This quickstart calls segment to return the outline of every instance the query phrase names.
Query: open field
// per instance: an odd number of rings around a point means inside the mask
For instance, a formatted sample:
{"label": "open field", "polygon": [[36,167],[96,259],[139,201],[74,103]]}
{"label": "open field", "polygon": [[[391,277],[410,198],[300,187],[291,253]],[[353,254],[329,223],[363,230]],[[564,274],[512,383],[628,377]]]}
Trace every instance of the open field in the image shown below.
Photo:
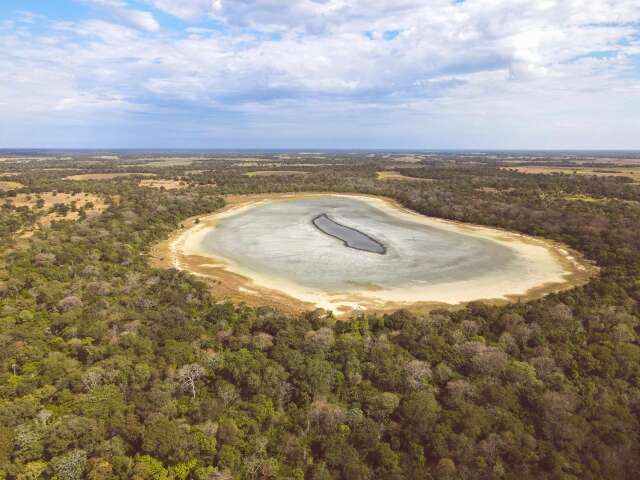
{"label": "open field", "polygon": [[245,176],[252,177],[280,176],[293,175],[306,175],[310,172],[287,170],[279,170],[277,171],[258,171],[248,172],[244,173]]}
{"label": "open field", "polygon": [[620,176],[631,178],[636,182],[640,182],[640,168],[633,168],[605,167],[599,168],[583,167],[579,166],[573,167],[541,166],[525,166],[521,167],[513,167],[512,169],[522,173],[533,174],[559,174],[601,176],[605,177]]}
{"label": "open field", "polygon": [[64,180],[73,180],[77,181],[92,180],[109,180],[117,178],[136,176],[156,176],[152,173],[96,173],[94,174],[84,174],[72,175],[64,178]]}
{"label": "open field", "polygon": [[15,190],[23,187],[24,185],[18,182],[10,181],[0,181],[0,191],[6,191]]}
{"label": "open field", "polygon": [[144,187],[156,188],[175,189],[179,189],[187,187],[187,183],[182,181],[161,179],[145,179],[140,181],[139,186]]}

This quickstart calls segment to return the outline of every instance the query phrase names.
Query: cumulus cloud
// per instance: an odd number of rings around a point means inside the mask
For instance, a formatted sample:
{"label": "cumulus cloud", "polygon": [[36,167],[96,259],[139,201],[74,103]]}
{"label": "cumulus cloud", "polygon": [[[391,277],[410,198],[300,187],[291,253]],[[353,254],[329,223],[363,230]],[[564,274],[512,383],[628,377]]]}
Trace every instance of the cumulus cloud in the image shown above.
{"label": "cumulus cloud", "polygon": [[108,11],[118,17],[131,26],[149,32],[157,32],[161,27],[155,18],[150,12],[129,8],[127,4],[124,0],[84,0],[85,3]]}
{"label": "cumulus cloud", "polygon": [[[268,0],[145,0],[145,4],[186,21],[184,26],[162,29],[153,15],[122,0],[85,0],[105,14],[79,21],[52,22],[38,17],[33,21],[40,27],[21,30],[17,23],[6,23],[0,34],[0,100],[7,114],[22,115],[25,101],[31,112],[86,115],[91,110],[139,118],[143,114],[208,117],[219,131],[221,118],[257,135],[260,129],[295,130],[304,136],[335,127],[328,135],[334,139],[348,131],[379,138],[390,135],[400,143],[412,138],[450,140],[449,132],[475,132],[468,139],[505,139],[490,131],[513,131],[512,140],[518,145],[533,138],[560,142],[554,128],[575,140],[592,129],[602,132],[603,138],[618,139],[637,123],[640,40],[640,4],[634,0],[604,0],[597,2],[542,0],[467,0],[459,4],[448,0],[294,0],[287,2]],[[300,115],[314,124],[308,130],[299,123]],[[611,119],[605,130],[593,116]]]}
{"label": "cumulus cloud", "polygon": [[184,1],[166,0],[147,0],[147,3],[166,13],[187,21],[198,21],[212,14],[212,12],[216,9],[218,2],[214,0],[188,0]]}

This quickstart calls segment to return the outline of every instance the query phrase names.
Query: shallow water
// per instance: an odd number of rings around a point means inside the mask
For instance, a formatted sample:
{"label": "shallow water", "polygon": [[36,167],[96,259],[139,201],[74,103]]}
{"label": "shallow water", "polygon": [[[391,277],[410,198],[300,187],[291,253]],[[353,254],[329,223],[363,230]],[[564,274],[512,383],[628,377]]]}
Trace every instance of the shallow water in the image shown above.
{"label": "shallow water", "polygon": [[355,229],[338,223],[331,219],[326,214],[322,214],[313,219],[313,224],[324,233],[340,240],[348,247],[364,251],[381,254],[386,254],[386,247],[375,239],[366,234]]}
{"label": "shallow water", "polygon": [[[284,281],[306,288],[343,293],[419,286],[427,292],[433,287],[454,282],[488,279],[493,276],[513,275],[519,272],[531,272],[532,265],[507,244],[468,233],[427,225],[394,215],[357,197],[326,196],[274,201],[256,205],[219,219],[215,227],[202,236],[198,250],[204,254],[225,259],[245,272],[254,272],[265,278]],[[350,248],[340,241],[314,227],[313,219],[324,214],[339,224],[362,232],[387,248],[383,255],[362,249]]]}

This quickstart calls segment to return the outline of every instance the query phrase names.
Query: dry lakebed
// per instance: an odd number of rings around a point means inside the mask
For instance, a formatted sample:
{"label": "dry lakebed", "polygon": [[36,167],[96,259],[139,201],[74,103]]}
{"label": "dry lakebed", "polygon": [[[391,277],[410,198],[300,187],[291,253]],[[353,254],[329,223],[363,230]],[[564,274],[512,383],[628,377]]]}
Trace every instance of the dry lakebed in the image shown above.
{"label": "dry lakebed", "polygon": [[389,199],[362,195],[330,194],[276,194],[270,195],[228,196],[225,208],[210,215],[193,219],[166,241],[154,247],[155,265],[186,270],[205,278],[216,295],[243,301],[252,305],[273,305],[290,311],[320,307],[338,315],[360,310],[385,311],[402,308],[424,311],[439,307],[454,306],[477,300],[488,300],[495,303],[530,299],[585,283],[598,270],[563,244],[497,229],[460,223],[424,216],[406,209]]}

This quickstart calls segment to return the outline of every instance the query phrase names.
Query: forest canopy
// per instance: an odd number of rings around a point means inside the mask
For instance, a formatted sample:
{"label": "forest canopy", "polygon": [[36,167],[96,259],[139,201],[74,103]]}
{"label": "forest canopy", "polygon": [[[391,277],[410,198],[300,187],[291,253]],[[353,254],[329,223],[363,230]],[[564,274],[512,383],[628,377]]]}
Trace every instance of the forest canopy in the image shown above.
{"label": "forest canopy", "polygon": [[[309,159],[309,165],[281,164],[282,175],[247,175],[241,159],[201,159],[190,164],[149,167],[146,159],[128,159],[126,167],[77,159],[1,163],[20,189],[0,192],[0,476],[11,479],[380,479],[565,479],[634,478],[640,466],[640,310],[640,187],[624,177],[521,173],[493,161],[459,158],[424,160],[410,168],[388,159],[355,155],[347,158]],[[348,192],[385,195],[422,214],[508,229],[564,242],[597,264],[601,274],[587,285],[531,302],[496,306],[480,303],[418,315],[403,311],[385,315],[362,314],[339,320],[321,309],[294,316],[268,307],[253,308],[213,297],[203,282],[185,272],[151,268],[149,249],[190,218],[224,207],[224,195],[288,191]],[[106,205],[100,215],[88,215],[88,206],[54,204],[49,212],[61,219],[69,210],[78,212],[77,218],[56,220],[37,228],[38,211],[12,203],[17,194],[40,195],[53,192],[93,194]],[[134,175],[95,180],[66,180],[71,168],[75,174],[129,172]],[[158,178],[180,182],[181,189],[139,185],[151,170]],[[378,178],[376,172],[391,168],[412,180]],[[285,173],[302,169],[306,175]]]}

